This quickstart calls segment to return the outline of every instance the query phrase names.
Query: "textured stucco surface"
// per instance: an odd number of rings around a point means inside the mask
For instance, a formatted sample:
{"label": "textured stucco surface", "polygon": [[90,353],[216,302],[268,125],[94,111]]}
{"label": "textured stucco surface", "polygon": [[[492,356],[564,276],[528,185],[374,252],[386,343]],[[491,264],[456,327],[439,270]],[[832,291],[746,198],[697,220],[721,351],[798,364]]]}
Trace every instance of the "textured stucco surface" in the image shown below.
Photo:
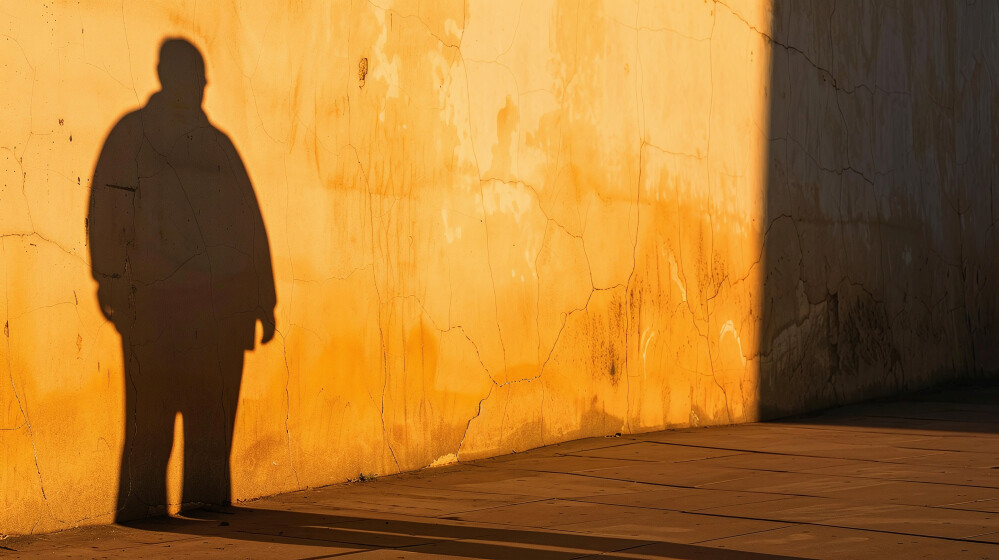
{"label": "textured stucco surface", "polygon": [[[585,436],[756,420],[761,413],[789,412],[887,392],[985,366],[989,317],[972,320],[972,309],[993,309],[994,296],[978,278],[989,273],[992,225],[991,175],[996,172],[991,130],[993,48],[955,31],[967,23],[988,37],[990,20],[970,9],[938,8],[916,18],[907,4],[886,9],[783,5],[765,2],[467,2],[332,2],[325,6],[209,2],[5,3],[0,10],[0,263],[3,388],[0,392],[0,533],[38,532],[113,520],[123,451],[126,380],[121,336],[99,307],[86,226],[96,164],[112,126],[158,91],[157,50],[166,37],[184,37],[198,47],[208,66],[204,113],[231,141],[252,183],[269,247],[276,299],[276,337],[246,351],[232,446],[232,496],[239,499],[513,451]],[[179,440],[169,463],[171,501],[180,495]],[[831,376],[846,363],[852,376],[845,386]]]}
{"label": "textured stucco surface", "polygon": [[999,4],[988,2],[967,5],[943,2],[777,2],[773,3],[771,84],[764,294],[761,334],[760,405],[763,416],[775,416],[910,390],[953,377],[994,373],[999,365],[995,341],[997,321],[996,230],[999,159],[999,93],[994,82],[999,70]]}

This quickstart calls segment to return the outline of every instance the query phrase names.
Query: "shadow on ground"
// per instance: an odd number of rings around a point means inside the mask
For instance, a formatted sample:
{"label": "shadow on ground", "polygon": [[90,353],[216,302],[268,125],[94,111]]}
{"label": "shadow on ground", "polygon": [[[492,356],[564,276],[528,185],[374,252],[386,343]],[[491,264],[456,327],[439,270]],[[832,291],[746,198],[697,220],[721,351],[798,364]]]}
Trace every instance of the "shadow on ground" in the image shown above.
{"label": "shadow on ground", "polygon": [[[347,548],[343,553],[329,555],[319,554],[313,558],[325,558],[365,551],[389,550],[456,557],[489,559],[500,558],[569,560],[599,554],[601,558],[667,558],[681,560],[791,560],[799,557],[736,551],[689,544],[658,542],[654,540],[597,536],[564,532],[486,527],[446,520],[433,523],[373,517],[360,517],[268,509],[231,508],[226,511],[196,511],[186,518],[164,518],[132,522],[126,525],[135,529],[276,544]],[[632,549],[641,549],[638,557],[627,553]]]}
{"label": "shadow on ground", "polygon": [[893,398],[867,402],[781,420],[773,423],[814,424],[828,426],[877,428],[888,430],[994,434],[999,433],[999,409],[995,406],[999,399],[999,382],[972,384],[923,391]]}

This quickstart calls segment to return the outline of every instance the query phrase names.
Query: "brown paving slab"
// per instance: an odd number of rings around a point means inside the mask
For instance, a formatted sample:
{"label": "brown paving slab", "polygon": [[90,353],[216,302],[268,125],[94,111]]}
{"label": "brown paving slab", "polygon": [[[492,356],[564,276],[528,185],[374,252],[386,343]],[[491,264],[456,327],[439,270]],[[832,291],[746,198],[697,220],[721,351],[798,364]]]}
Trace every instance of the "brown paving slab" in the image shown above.
{"label": "brown paving slab", "polygon": [[[401,550],[368,550],[342,556],[336,556],[333,558],[342,558],[346,560],[433,560],[443,558],[457,558],[459,557],[444,556],[411,550],[399,549]],[[318,560],[332,558],[329,556],[323,556],[321,555],[302,560]]]}
{"label": "brown paving slab", "polygon": [[643,510],[635,507],[633,512],[624,515],[558,526],[559,529],[598,535],[653,540],[667,542],[690,544],[724,537],[776,529],[787,525],[787,523],[762,520],[718,517],[689,513],[661,510]]}
{"label": "brown paving slab", "polygon": [[785,428],[788,434],[798,438],[811,439],[817,439],[839,443],[855,444],[860,443],[867,445],[890,445],[902,447],[906,444],[947,436],[934,432],[926,432],[910,433],[894,430],[878,431],[868,428],[848,427],[833,425],[797,424],[780,422],[772,425]]}
{"label": "brown paving slab", "polygon": [[[262,512],[274,516],[271,523],[257,523],[255,527],[248,527],[236,520],[230,526],[246,538],[259,538],[255,532],[269,526],[271,537],[279,531],[286,537],[334,540],[354,543],[358,546],[373,546],[425,553],[441,553],[443,544],[459,540],[470,545],[466,548],[459,547],[460,553],[455,555],[486,558],[507,557],[514,553],[522,555],[533,549],[584,548],[583,553],[631,547],[648,543],[644,540],[597,537],[548,529],[517,527],[485,521],[465,522],[459,519],[418,518],[395,516],[391,519],[371,518],[350,519],[341,517],[304,514],[297,512]],[[314,533],[305,534],[291,530],[297,527]],[[572,556],[579,556],[581,552],[576,551]]]}
{"label": "brown paving slab", "polygon": [[963,502],[957,502],[945,504],[938,506],[953,509],[957,509],[969,511],[975,511],[999,514],[999,499],[993,499],[989,500],[975,500]]}
{"label": "brown paving slab", "polygon": [[547,527],[589,535],[620,538],[662,540],[687,543],[756,531],[768,530],[785,525],[771,521],[713,517],[673,511],[559,500],[549,501],[464,514],[456,517],[464,521],[498,523],[527,527]]}
{"label": "brown paving slab", "polygon": [[[999,425],[999,416],[994,411],[988,412],[981,410],[956,409],[948,410],[919,410],[926,407],[928,403],[918,403],[916,407],[900,413],[894,413],[890,411],[881,411],[874,407],[864,407],[861,413],[854,416],[842,416],[830,415],[827,420],[831,423],[840,423],[842,418],[863,418],[861,425],[865,423],[871,423],[872,427],[878,425],[875,419],[881,419],[885,421],[903,421],[912,428],[927,429],[940,429],[946,427],[947,431],[952,431],[958,433],[972,433],[997,434],[996,429]],[[856,423],[851,420],[842,423]]]}
{"label": "brown paving slab", "polygon": [[803,474],[810,474],[891,480],[905,480],[917,482],[937,483],[951,485],[976,486],[988,488],[999,488],[999,477],[993,469],[973,469],[906,463],[859,461],[853,461],[839,465],[803,470]]}
{"label": "brown paving slab", "polygon": [[[265,542],[283,539],[293,542],[309,542],[324,546],[334,543],[360,548],[381,548],[421,550],[430,545],[457,540],[480,542],[511,543],[511,546],[523,548],[536,544],[565,546],[558,543],[586,541],[593,551],[609,550],[648,542],[605,538],[590,539],[578,534],[557,533],[549,529],[538,529],[523,527],[512,527],[501,515],[498,523],[491,521],[488,515],[481,514],[470,522],[459,519],[416,518],[411,516],[358,517],[296,512],[255,510],[251,512],[242,511],[228,518],[232,521],[223,537],[237,537],[247,540]],[[187,527],[190,532],[199,531],[200,527]]]}
{"label": "brown paving slab", "polygon": [[838,443],[814,437],[808,438],[797,439],[787,439],[782,441],[760,445],[756,450],[765,452],[786,454],[845,459],[880,461],[889,461],[908,458],[920,457],[934,454],[936,450],[929,450],[881,445],[877,445]]}
{"label": "brown paving slab", "polygon": [[742,452],[717,449],[713,448],[640,441],[635,443],[586,451],[576,452],[572,455],[583,457],[593,457],[624,460],[672,463],[744,454]]}
{"label": "brown paving slab", "polygon": [[[898,446],[863,441],[833,432],[810,431],[798,428],[773,428],[762,425],[751,425],[742,430],[717,430],[712,439],[696,443],[721,454],[725,451],[734,454],[740,452],[765,452],[778,454],[862,460],[889,460],[934,454],[935,450],[902,447],[906,442],[917,441],[926,437],[910,437],[876,438],[880,442],[894,441]],[[671,433],[655,441],[677,445],[695,445]]]}
{"label": "brown paving slab", "polygon": [[701,462],[685,462],[683,463],[644,463],[625,466],[584,471],[574,474],[579,477],[606,479],[672,486],[695,487],[707,484],[742,479],[767,474],[763,471],[722,467],[714,467],[698,464]]}
{"label": "brown paving slab", "polygon": [[765,521],[738,519],[726,519],[672,511],[579,502],[563,500],[552,500],[543,502],[470,513],[458,516],[463,521],[478,521],[522,526],[555,528],[578,533],[623,538],[661,540],[691,543],[696,541],[759,530],[771,529],[782,524]]}
{"label": "brown paving slab", "polygon": [[803,560],[799,557],[765,554],[721,549],[698,545],[659,542],[635,546],[594,554],[576,541],[565,547],[539,546],[526,549],[511,547],[493,547],[491,543],[483,543],[472,541],[460,541],[407,549],[409,551],[432,552],[442,558],[487,558],[499,560],[579,560],[583,559],[620,560],[646,559],[657,560]]}
{"label": "brown paving slab", "polygon": [[923,433],[928,435],[941,432],[956,435],[971,433],[981,434],[986,437],[993,438],[999,431],[999,424],[993,423],[981,423],[933,419],[920,419],[886,416],[859,415],[855,416],[830,419],[829,424],[838,427],[854,426],[860,429],[892,429],[897,430],[901,433]]}
{"label": "brown paving slab", "polygon": [[629,549],[650,544],[649,540],[619,538],[549,530],[510,530],[503,532],[496,532],[484,535],[478,538],[455,541],[446,541],[410,548],[406,550],[436,554],[446,558],[456,557],[521,560],[528,559],[571,560],[584,555],[597,554],[624,549]]}
{"label": "brown paving slab", "polygon": [[119,525],[103,525],[77,528],[51,534],[34,536],[16,537],[0,540],[0,557],[5,558],[11,557],[88,558],[109,554],[107,551],[140,549],[148,546],[170,544],[199,538],[193,535],[168,532],[152,532]]}
{"label": "brown paving slab", "polygon": [[439,516],[464,511],[525,502],[536,500],[536,496],[476,492],[439,488],[414,487],[388,484],[378,480],[368,483],[346,486],[332,487],[269,498],[263,503],[270,504],[299,504],[304,501],[316,505],[356,510],[414,515]]}
{"label": "brown paving slab", "polygon": [[711,490],[695,488],[663,487],[659,489],[640,493],[575,498],[572,500],[591,503],[683,511],[693,511],[726,505],[755,503],[785,498],[786,495],[757,492],[738,492],[722,490]]}
{"label": "brown paving slab", "polygon": [[552,499],[543,501],[465,513],[450,518],[468,522],[482,522],[529,527],[557,527],[562,525],[618,516],[627,516],[633,513],[632,508],[621,506],[601,505],[576,501]]}
{"label": "brown paving slab", "polygon": [[581,557],[577,560],[659,560],[663,559],[670,560],[808,560],[804,557],[789,556],[781,554],[770,554],[737,550],[713,548],[708,546],[661,542],[625,550]]}
{"label": "brown paving slab", "polygon": [[999,489],[902,481],[890,481],[857,488],[846,488],[825,493],[825,496],[862,502],[926,506],[941,506],[968,501],[990,499],[999,499]]}
{"label": "brown paving slab", "polygon": [[[898,459],[893,461],[898,463],[950,467],[982,469],[999,469],[999,453],[993,452],[949,451],[939,451],[933,454],[919,457]],[[995,472],[995,476],[999,476],[999,472]]]}
{"label": "brown paving slab", "polygon": [[499,461],[484,460],[475,462],[474,467],[479,468],[492,468],[515,469],[548,472],[558,472],[569,473],[604,468],[629,465],[637,461],[629,459],[615,459],[593,456],[566,454],[560,454],[540,457],[536,457],[528,453],[523,453],[512,458]]}
{"label": "brown paving slab", "polygon": [[828,457],[817,457],[788,454],[760,453],[756,452],[730,456],[708,459],[699,462],[699,464],[714,467],[723,467],[764,471],[787,472],[800,472],[804,470],[851,464],[852,460]]}
{"label": "brown paving slab", "polygon": [[951,451],[981,453],[990,453],[994,455],[999,455],[999,438],[983,438],[965,435],[950,435],[952,436],[934,438],[906,444],[906,447],[914,449],[918,448],[930,450],[943,451]]}
{"label": "brown paving slab", "polygon": [[647,491],[650,487],[639,482],[609,478],[602,479],[574,474],[560,473],[532,472],[516,470],[480,469],[482,473],[468,473],[461,476],[455,475],[441,481],[430,481],[430,486],[456,490],[490,492],[508,494],[516,493],[530,495],[536,498],[567,498],[594,495],[615,494]]}
{"label": "brown paving slab", "polygon": [[999,437],[999,432],[993,433],[986,430],[975,430],[969,432],[967,423],[947,421],[930,421],[888,417],[878,417],[859,415],[829,417],[823,416],[810,423],[804,424],[797,421],[783,420],[774,421],[776,425],[788,425],[817,432],[838,433],[849,433],[861,436],[869,434],[885,435],[895,437],[902,441],[910,440],[910,438],[924,438],[962,436],[974,433],[976,437],[988,438],[990,439]]}
{"label": "brown paving slab", "polygon": [[700,486],[703,488],[736,491],[746,491],[761,492],[794,496],[813,496],[817,497],[826,496],[838,491],[872,488],[884,482],[877,479],[867,479],[851,477],[830,475],[820,475],[812,473],[783,472],[768,472],[747,477],[710,483]]}
{"label": "brown paving slab", "polygon": [[[626,436],[605,436],[603,437],[595,437],[569,441],[545,446],[528,450],[510,453],[494,457],[474,460],[475,464],[509,461],[523,456],[540,457],[548,457],[595,449],[610,447],[632,443]],[[437,469],[429,469],[432,471]]]}
{"label": "brown paving slab", "polygon": [[812,523],[832,526],[944,538],[962,539],[999,530],[999,515],[941,508],[853,502],[829,498],[793,497],[757,504],[726,506],[705,510],[700,513],[778,521],[790,523]]}
{"label": "brown paving slab", "polygon": [[880,419],[884,417],[848,416],[840,418],[820,416],[819,418],[805,421],[792,419],[733,426],[732,428],[745,428],[740,433],[753,434],[756,439],[761,439],[764,434],[774,439],[826,438],[837,443],[853,444],[859,441],[872,444],[889,444],[895,441],[906,441],[936,437],[942,435],[936,432],[909,432],[892,429],[882,429],[859,425],[841,425],[841,419],[849,418]]}
{"label": "brown paving slab", "polygon": [[206,558],[230,557],[247,558],[303,558],[323,555],[349,553],[360,549],[354,547],[287,538],[259,539],[250,540],[217,536],[171,535],[178,538],[163,539],[157,542],[143,542],[117,540],[110,542],[93,541],[72,537],[84,537],[84,535],[60,535],[69,542],[66,546],[52,549],[11,552],[0,550],[2,558],[90,559],[95,558]]}
{"label": "brown paving slab", "polygon": [[321,545],[337,544],[365,548],[402,548],[422,545],[439,541],[476,537],[493,532],[500,526],[483,523],[472,524],[426,517],[368,512],[353,515],[343,510],[332,511],[328,508],[303,506],[292,510],[260,509],[239,508],[227,514],[205,513],[206,520],[179,520],[168,518],[144,521],[135,525],[142,529],[208,538],[215,537],[231,538],[257,542],[305,542]]}
{"label": "brown paving slab", "polygon": [[793,555],[820,560],[849,560],[883,558],[888,559],[928,559],[985,560],[999,558],[999,546],[987,544],[948,540],[833,527],[799,525],[769,531],[710,541],[701,544],[708,546],[764,553]]}
{"label": "brown paving slab", "polygon": [[702,428],[704,433],[694,433],[687,431],[670,431],[646,434],[632,438],[636,441],[694,446],[717,449],[739,451],[747,451],[756,450],[761,446],[770,443],[778,443],[787,439],[787,435],[778,431],[761,428],[759,424],[749,425],[731,426],[712,428]]}
{"label": "brown paving slab", "polygon": [[468,558],[464,556],[458,556],[443,554],[432,550],[428,551],[422,551],[421,547],[416,549],[384,550],[371,550],[339,557],[345,560],[434,560],[447,559]]}
{"label": "brown paving slab", "polygon": [[985,542],[994,544],[999,545],[999,532],[994,532],[978,535],[974,535],[970,540]]}
{"label": "brown paving slab", "polygon": [[195,539],[173,543],[158,544],[123,550],[125,557],[137,559],[192,558],[212,558],[216,559],[220,557],[239,558],[295,559],[338,556],[362,550],[357,547],[310,543],[303,541],[283,540],[279,542],[255,542],[214,537],[213,538]]}
{"label": "brown paving slab", "polygon": [[[67,543],[62,535],[66,533],[77,533],[93,529],[84,527],[83,529],[75,529],[64,532],[44,535],[14,536],[0,539],[0,555],[5,557],[9,554],[18,553],[40,552],[67,546]],[[99,533],[96,535],[89,535],[78,538],[90,540],[96,540],[104,536]],[[107,529],[107,527],[100,527],[100,529]]]}
{"label": "brown paving slab", "polygon": [[999,413],[992,407],[958,406],[926,402],[900,404],[892,409],[884,410],[872,409],[868,414],[872,416],[882,416],[897,417],[909,419],[960,422],[981,426],[999,424]]}

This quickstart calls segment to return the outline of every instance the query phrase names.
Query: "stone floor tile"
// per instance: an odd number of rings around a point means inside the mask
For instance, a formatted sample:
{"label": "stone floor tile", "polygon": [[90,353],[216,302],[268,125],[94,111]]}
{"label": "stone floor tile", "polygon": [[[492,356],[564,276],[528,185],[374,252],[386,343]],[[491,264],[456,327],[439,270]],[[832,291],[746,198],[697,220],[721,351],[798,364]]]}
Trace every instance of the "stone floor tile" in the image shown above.
{"label": "stone floor tile", "polygon": [[699,465],[714,467],[722,467],[777,472],[801,472],[812,469],[852,464],[853,460],[827,457],[818,457],[789,454],[781,454],[761,452],[757,453],[749,453],[709,459],[699,461]]}
{"label": "stone floor tile", "polygon": [[689,462],[685,463],[646,463],[584,471],[575,474],[581,477],[671,486],[688,487],[696,487],[707,484],[744,479],[765,474],[765,471],[746,469],[708,466],[699,464],[701,462]]}
{"label": "stone floor tile", "polygon": [[863,461],[853,461],[838,465],[804,470],[803,474],[810,474],[888,480],[907,480],[905,481],[999,488],[999,477],[993,469],[975,469],[918,464],[916,461],[904,463]]}
{"label": "stone floor tile", "polygon": [[465,513],[450,518],[468,522],[482,522],[529,527],[556,527],[572,523],[578,523],[598,519],[605,519],[617,516],[627,517],[632,515],[636,509],[640,509],[644,513],[645,509],[591,503],[569,500],[552,499],[543,501]]}
{"label": "stone floor tile", "polygon": [[571,473],[602,468],[609,468],[619,466],[626,466],[638,461],[634,459],[616,459],[593,456],[569,454],[561,454],[538,457],[527,452],[501,461],[494,461],[488,460],[476,461],[475,466],[489,468],[517,469],[544,472],[556,472]]}
{"label": "stone floor tile", "polygon": [[730,549],[721,549],[698,545],[659,542],[653,544],[597,555],[584,556],[578,560],[725,560],[807,560],[806,557],[789,556],[781,554],[771,554]]}
{"label": "stone floor tile", "polygon": [[703,484],[701,488],[737,491],[744,491],[761,492],[791,496],[810,496],[817,497],[826,496],[839,491],[870,488],[883,484],[882,480],[832,475],[821,475],[813,473],[782,472],[771,472],[752,476]]}
{"label": "stone floor tile", "polygon": [[722,517],[671,511],[634,508],[632,512],[603,518],[557,526],[559,529],[597,535],[690,544],[713,539],[775,529],[789,524],[766,520]]}
{"label": "stone floor tile", "polygon": [[386,480],[385,484],[414,487],[507,495],[527,495],[536,498],[560,498],[592,495],[648,491],[648,486],[639,482],[624,480],[616,480],[609,477],[598,479],[568,473],[548,472],[534,472],[517,469],[508,469],[467,467],[463,470],[440,476],[425,474],[421,477],[393,477],[391,481]]}
{"label": "stone floor tile", "polygon": [[982,469],[999,469],[999,453],[991,452],[956,451],[939,451],[932,454],[919,457],[896,459],[891,462],[931,466]]}
{"label": "stone floor tile", "polygon": [[574,498],[575,501],[603,504],[694,512],[699,510],[726,505],[756,503],[785,498],[785,495],[756,492],[740,492],[721,490],[713,490],[698,488],[664,487],[660,489],[637,493]]}
{"label": "stone floor tile", "polygon": [[673,463],[720,457],[744,455],[744,452],[719,449],[707,447],[691,446],[640,441],[630,444],[585,451],[574,452],[573,456],[665,463]]}
{"label": "stone floor tile", "polygon": [[754,504],[726,506],[704,510],[699,513],[790,523],[804,523],[941,538],[962,539],[999,530],[999,515],[987,513],[939,508],[869,503],[828,498],[793,497],[785,499]]}
{"label": "stone floor tile", "polygon": [[572,532],[609,537],[660,540],[689,543],[711,538],[773,528],[781,524],[765,521],[738,519],[728,519],[656,509],[610,505],[563,500],[552,500],[544,502],[499,508],[457,516],[461,521],[474,522],[503,523],[518,526],[555,528]]}
{"label": "stone floor tile", "polygon": [[901,417],[866,415],[857,415],[855,416],[829,419],[825,423],[831,426],[840,427],[852,426],[861,429],[885,429],[896,430],[901,433],[933,435],[938,434],[948,434],[955,435],[971,433],[983,434],[990,439],[994,438],[999,432],[999,424],[993,423],[986,423],[964,422],[959,420],[921,419]]}
{"label": "stone floor tile", "polygon": [[984,542],[996,545],[999,545],[999,532],[992,532],[983,534],[974,535],[968,539],[980,542]]}
{"label": "stone floor tile", "polygon": [[407,550],[438,554],[444,557],[455,557],[521,560],[535,558],[542,559],[569,560],[582,556],[630,549],[650,544],[649,540],[621,538],[548,530],[533,530],[529,531],[509,531],[509,534],[498,532],[477,538],[457,541],[445,541],[411,548]]}
{"label": "stone floor tile", "polygon": [[[649,486],[638,481],[630,481],[623,479],[604,478],[600,479],[576,474],[516,471],[499,472],[494,479],[459,481],[453,481],[445,487],[458,490],[506,493],[520,493],[530,495],[536,498],[566,498],[595,495],[649,491]],[[492,470],[483,469],[488,475]]]}
{"label": "stone floor tile", "polygon": [[278,503],[299,504],[303,502],[327,507],[348,509],[354,511],[366,511],[431,516],[440,516],[465,511],[532,501],[537,500],[537,496],[476,492],[452,489],[417,487],[398,485],[376,480],[369,483],[332,487],[308,491],[301,496],[291,495],[269,498],[266,503]]}
{"label": "stone floor tile", "polygon": [[830,491],[824,495],[834,498],[854,500],[860,502],[926,506],[941,506],[975,500],[999,499],[999,489],[978,487],[901,481],[890,481],[867,486]]}
{"label": "stone floor tile", "polygon": [[964,502],[958,502],[941,505],[940,507],[970,511],[975,511],[993,513],[999,514],[999,499],[990,499],[988,500],[976,500]]}
{"label": "stone floor tile", "polygon": [[842,528],[806,525],[799,525],[764,532],[738,536],[700,543],[710,547],[805,557],[820,560],[895,559],[925,559],[984,560],[995,558],[999,551],[999,546],[984,544]]}

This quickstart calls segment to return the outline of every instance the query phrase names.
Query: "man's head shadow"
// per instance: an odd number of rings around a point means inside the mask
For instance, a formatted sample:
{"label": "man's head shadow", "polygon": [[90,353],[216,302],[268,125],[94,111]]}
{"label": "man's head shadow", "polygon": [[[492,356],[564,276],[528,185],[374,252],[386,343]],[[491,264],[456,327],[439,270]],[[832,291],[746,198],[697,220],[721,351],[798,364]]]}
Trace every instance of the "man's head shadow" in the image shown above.
{"label": "man's head shadow", "polygon": [[230,452],[245,350],[254,349],[256,324],[262,324],[262,343],[273,338],[276,299],[269,245],[259,205],[242,158],[230,138],[211,123],[202,108],[206,83],[205,61],[198,49],[186,39],[170,38],[162,43],[157,69],[162,87],[144,106],[123,116],[109,133],[95,167],[87,225],[93,277],[101,310],[121,335],[125,384],[125,435],[118,499],[119,520],[166,511],[166,467],[173,443],[175,418],[180,415],[183,425],[183,503],[222,504],[231,501]]}
{"label": "man's head shadow", "polygon": [[157,73],[161,86],[161,91],[173,101],[193,107],[201,107],[204,97],[204,92],[207,82],[204,60],[199,50],[187,40],[178,38],[172,38],[164,41],[160,49]]}

